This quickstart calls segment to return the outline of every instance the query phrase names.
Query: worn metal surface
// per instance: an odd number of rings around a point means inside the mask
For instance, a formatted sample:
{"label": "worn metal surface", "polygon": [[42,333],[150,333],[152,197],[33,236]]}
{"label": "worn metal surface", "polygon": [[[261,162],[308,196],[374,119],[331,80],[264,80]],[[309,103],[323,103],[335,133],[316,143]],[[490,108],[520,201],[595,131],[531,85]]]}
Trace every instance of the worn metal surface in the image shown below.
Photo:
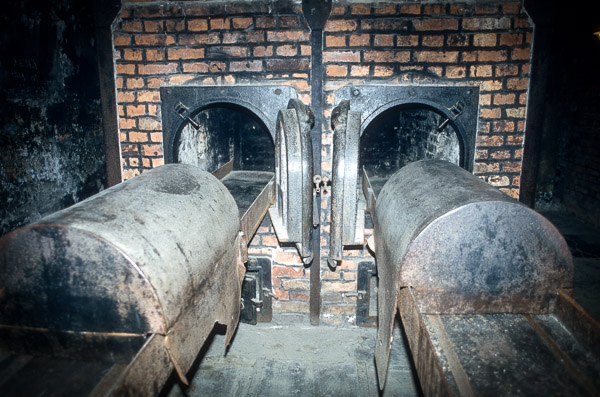
{"label": "worn metal surface", "polygon": [[361,112],[361,132],[365,129],[372,121],[384,112],[396,107],[403,107],[416,106],[429,109],[443,116],[458,134],[461,145],[460,152],[460,166],[472,172],[477,128],[479,87],[443,86],[407,86],[373,85],[355,86],[349,85],[336,90],[336,105],[347,100],[351,102],[351,108]]}
{"label": "worn metal surface", "polygon": [[189,107],[188,115],[192,116],[203,109],[213,106],[225,104],[233,104],[249,111],[259,119],[268,130],[273,140],[275,142],[277,113],[280,109],[284,109],[291,99],[297,98],[297,93],[292,87],[286,86],[264,85],[266,86],[241,86],[219,87],[183,86],[175,87],[161,87],[160,91],[161,97],[161,110],[163,126],[163,135],[165,162],[170,163],[175,162],[177,134],[183,127],[188,122],[180,117],[175,110],[180,102]]}
{"label": "worn metal surface", "polygon": [[312,193],[313,176],[312,167],[312,146],[309,133],[314,121],[311,110],[300,102],[295,100],[291,100],[288,108],[280,111],[277,118],[276,149],[275,155],[276,161],[276,194],[275,205],[269,209],[269,214],[279,241],[296,243],[300,255],[305,263],[310,263],[312,259],[313,200]]}
{"label": "worn metal surface", "polygon": [[[350,111],[350,101],[343,101],[332,111],[332,127],[334,131],[331,198],[331,220],[329,265],[335,267],[338,261],[342,261],[342,249],[344,245],[362,244],[364,237],[364,228],[360,221],[364,220],[364,209],[359,205],[358,192],[358,159],[360,128],[360,112]],[[359,217],[357,213],[361,207],[363,211],[363,216]],[[361,227],[356,227],[358,222]]]}
{"label": "worn metal surface", "polygon": [[573,267],[572,258],[565,241],[553,225],[540,215],[512,199],[455,165],[441,161],[419,161],[405,166],[386,183],[376,201],[374,214],[374,230],[379,280],[379,342],[375,351],[380,380],[384,381],[389,353],[391,333],[399,289],[413,287],[420,313],[547,313],[553,308],[558,289],[573,287]]}
{"label": "worn metal surface", "polygon": [[0,241],[0,267],[1,271],[0,324],[14,326],[78,332],[116,332],[167,335],[166,346],[182,374],[186,371],[216,321],[227,325],[229,338],[235,329],[239,313],[240,289],[238,270],[238,233],[240,229],[238,209],[231,194],[214,176],[193,166],[173,164],[156,168],[78,204],[4,236]]}

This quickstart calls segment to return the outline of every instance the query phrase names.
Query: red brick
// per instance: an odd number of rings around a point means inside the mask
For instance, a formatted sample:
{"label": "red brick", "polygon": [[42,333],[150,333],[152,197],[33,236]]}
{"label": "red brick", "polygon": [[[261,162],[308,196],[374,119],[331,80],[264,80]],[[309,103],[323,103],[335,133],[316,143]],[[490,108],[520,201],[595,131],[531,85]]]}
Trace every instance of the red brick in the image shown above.
{"label": "red brick", "polygon": [[303,268],[298,266],[299,267],[281,266],[277,265],[273,265],[271,271],[272,269],[272,277],[303,277]]}
{"label": "red brick", "polygon": [[369,74],[369,66],[359,65],[351,65],[350,75],[356,77],[368,76]]}
{"label": "red brick", "polygon": [[466,77],[466,67],[462,66],[448,66],[446,69],[446,77],[451,79],[462,78]]}
{"label": "red brick", "polygon": [[204,48],[169,48],[167,51],[167,58],[170,60],[182,60],[199,59],[204,58]]}
{"label": "red brick", "polygon": [[145,50],[145,56],[147,61],[160,61],[165,59],[165,53],[163,49],[149,49]]}
{"label": "red brick", "polygon": [[458,52],[454,51],[446,51],[448,52],[440,51],[416,51],[414,54],[417,62],[447,63],[451,63],[457,62],[458,58]]}
{"label": "red brick", "polygon": [[236,18],[232,18],[232,25],[234,29],[245,29],[252,25],[253,21],[251,17],[240,17]]}
{"label": "red brick", "polygon": [[187,21],[187,28],[188,30],[193,32],[200,31],[207,31],[208,29],[208,20],[204,19],[191,19]]}
{"label": "red brick", "polygon": [[119,128],[122,129],[131,129],[136,128],[136,121],[135,119],[123,118],[119,118]]}
{"label": "red brick", "polygon": [[231,61],[229,66],[229,70],[233,72],[244,71],[251,71],[255,72],[262,71],[262,61]]}
{"label": "red brick", "polygon": [[526,18],[515,18],[513,19],[514,23],[514,28],[518,29],[519,28],[527,28],[531,27],[531,26],[528,19]]}
{"label": "red brick", "polygon": [[507,145],[514,146],[521,146],[523,143],[523,137],[521,136],[507,136]]}
{"label": "red brick", "polygon": [[174,37],[170,35],[164,35],[147,34],[143,35],[134,35],[134,39],[137,45],[148,46],[168,45],[176,43]]}
{"label": "red brick", "polygon": [[[159,107],[156,105],[154,105],[148,104],[148,109],[147,114],[151,116],[159,116],[158,111]],[[161,140],[162,142],[162,139]]]}
{"label": "red brick", "polygon": [[272,28],[276,26],[276,19],[273,17],[257,17],[255,25],[259,28]]}
{"label": "red brick", "polygon": [[496,34],[490,33],[486,33],[488,34],[475,34],[473,37],[473,44],[474,46],[485,47],[492,47],[496,45],[497,41],[497,39]]}
{"label": "red brick", "polygon": [[504,143],[504,138],[501,136],[491,135],[493,136],[485,135],[478,135],[477,138],[477,145],[475,146],[493,147],[498,146],[502,146]]}
{"label": "red brick", "polygon": [[442,4],[437,4],[433,5],[429,4],[430,5],[425,5],[424,4],[422,13],[425,15],[442,15],[446,14],[446,5]]}
{"label": "red brick", "polygon": [[528,104],[527,103],[527,93],[524,93],[519,96],[519,104],[524,105]]}
{"label": "red brick", "polygon": [[121,26],[121,30],[125,32],[142,32],[142,22],[140,21],[123,21]]}
{"label": "red brick", "polygon": [[300,26],[299,18],[296,16],[281,16],[279,19],[279,27],[282,28],[296,28]]}
{"label": "red brick", "polygon": [[344,62],[360,62],[360,51],[324,51],[323,54],[323,60],[325,63]]}
{"label": "red brick", "polygon": [[166,31],[171,32],[180,32],[185,30],[185,21],[183,20],[167,20],[166,22],[165,20],[165,25]]}
{"label": "red brick", "polygon": [[511,55],[511,59],[516,60],[529,60],[530,58],[530,49],[528,48],[516,48],[512,50]]}
{"label": "red brick", "polygon": [[130,92],[128,92],[118,91],[117,96],[118,103],[119,101],[120,103],[127,102],[133,102],[135,101],[135,97],[134,93]]}
{"label": "red brick", "polygon": [[142,152],[144,156],[159,156],[163,154],[162,145],[158,144],[145,144],[147,145],[142,145]]}
{"label": "red brick", "polygon": [[134,145],[121,144],[121,151],[123,155],[135,155],[139,153],[139,146],[134,144]]}
{"label": "red brick", "polygon": [[223,35],[223,44],[248,43],[255,43],[264,42],[264,31],[254,31],[252,32],[225,32]]}
{"label": "red brick", "polygon": [[274,289],[273,291],[278,301],[289,301],[290,296],[289,295],[289,291],[277,289]]}
{"label": "red brick", "polygon": [[515,103],[515,94],[510,93],[512,94],[495,94],[493,98],[493,103],[496,105],[510,105]]}
{"label": "red brick", "polygon": [[349,41],[349,45],[352,46],[369,46],[370,44],[370,35],[368,34],[362,34],[358,35],[354,34],[350,36]]}
{"label": "red brick", "polygon": [[343,6],[335,6],[332,8],[331,15],[335,15],[339,16],[340,15],[344,15],[346,12],[346,8]]}
{"label": "red brick", "polygon": [[400,5],[400,14],[404,14],[417,15],[421,13],[421,5],[419,4],[404,4]]}
{"label": "red brick", "polygon": [[211,57],[215,54],[221,57],[224,53],[230,57],[247,57],[249,53],[248,47],[238,46],[224,46],[220,47],[210,47],[208,50],[207,57]]}
{"label": "red brick", "polygon": [[341,36],[327,35],[325,39],[326,46],[329,47],[341,47],[346,46],[346,36]]}
{"label": "red brick", "polygon": [[124,51],[123,49],[123,59],[130,61],[136,61],[142,60],[142,51],[140,50],[125,49]]}
{"label": "red brick", "polygon": [[481,50],[474,52],[476,56],[476,60],[480,62],[496,62],[505,61],[507,58],[507,54],[506,50],[494,51],[485,51]]}
{"label": "red brick", "polygon": [[500,18],[467,18],[463,19],[463,29],[468,30],[505,30],[510,28],[511,24],[511,19],[507,17]]}
{"label": "red brick", "polygon": [[375,35],[374,38],[374,46],[387,46],[389,47],[394,46],[394,35]]}
{"label": "red brick", "polygon": [[350,11],[352,15],[368,15],[371,13],[371,9],[369,5],[361,4],[355,4],[350,6]]}
{"label": "red brick", "polygon": [[138,122],[138,126],[140,130],[147,131],[159,131],[163,128],[160,122],[151,118],[139,118]]}
{"label": "red brick", "polygon": [[373,70],[373,75],[376,77],[388,77],[393,75],[394,74],[394,70],[392,67],[376,65]]}
{"label": "red brick", "polygon": [[123,78],[121,77],[117,77],[116,80],[115,84],[117,89],[122,89],[123,87]]}
{"label": "red brick", "polygon": [[273,46],[258,46],[253,49],[253,54],[255,57],[259,57],[272,56],[273,54]]}
{"label": "red brick", "polygon": [[142,64],[138,65],[138,70],[139,74],[160,74],[175,73],[177,70],[177,63],[169,63],[167,64]]}
{"label": "red brick", "polygon": [[279,45],[276,50],[276,54],[280,56],[295,56],[298,52],[298,48],[294,45]]}
{"label": "red brick", "polygon": [[364,51],[364,62],[380,62],[385,63],[390,62],[405,63],[410,61],[410,51]]}
{"label": "red brick", "polygon": [[230,28],[230,24],[229,19],[223,18],[212,18],[209,20],[210,24],[210,29],[217,30],[225,30]]}
{"label": "red brick", "polygon": [[496,65],[495,70],[496,76],[500,77],[507,76],[513,76],[518,75],[519,71],[519,70],[518,66],[514,65],[506,64],[502,64],[504,65]]}
{"label": "red brick", "polygon": [[480,111],[480,116],[481,118],[490,119],[497,119],[501,117],[501,109],[497,108],[490,109],[484,108],[483,107]]}
{"label": "red brick", "polygon": [[[517,159],[521,159],[523,156],[523,149],[516,149],[514,152],[514,158]],[[514,181],[513,184],[515,184]]]}
{"label": "red brick", "polygon": [[163,165],[164,165],[164,157],[161,157],[157,158],[153,158],[151,159],[152,167],[153,168]]}
{"label": "red brick", "polygon": [[138,92],[137,93],[137,101],[140,102],[160,102],[160,92],[158,91],[140,91]]}
{"label": "red brick", "polygon": [[484,159],[488,159],[488,150],[484,149],[476,149],[475,152],[475,159],[479,160]]}
{"label": "red brick", "polygon": [[404,35],[400,36],[396,36],[396,45],[399,47],[410,47],[417,46],[419,43],[419,36],[415,35]]}
{"label": "red brick", "polygon": [[505,162],[502,164],[502,168],[504,172],[521,172],[522,170],[522,163],[520,162]]}
{"label": "red brick", "polygon": [[504,120],[500,121],[494,121],[492,124],[492,131],[495,132],[513,132],[515,128],[515,125],[513,121],[507,121]]}
{"label": "red brick", "polygon": [[143,158],[142,159],[142,165],[145,167],[150,168],[151,166],[151,159],[145,157]]}
{"label": "red brick", "polygon": [[496,187],[503,186],[508,186],[510,183],[510,179],[506,176],[494,175],[489,177],[487,182],[491,185]]}
{"label": "red brick", "polygon": [[496,150],[498,151],[493,151],[490,153],[490,157],[494,159],[509,159],[511,156],[511,152],[508,150]]}
{"label": "red brick", "polygon": [[394,4],[375,4],[373,5],[374,9],[374,14],[379,15],[388,15],[395,14],[396,10],[396,5]]}
{"label": "red brick", "polygon": [[303,301],[308,301],[309,299],[309,294],[308,292],[298,291],[290,291],[290,297],[292,300]]}
{"label": "red brick", "polygon": [[377,19],[367,19],[361,21],[361,29],[364,30],[392,31],[395,33],[408,30],[409,23],[403,19],[391,18],[379,18]]}
{"label": "red brick", "polygon": [[148,133],[144,132],[132,131],[128,133],[129,141],[134,142],[149,142],[148,137]]}
{"label": "red brick", "polygon": [[522,78],[512,78],[507,80],[507,88],[513,90],[526,90],[528,87],[528,79]]}
{"label": "red brick", "polygon": [[326,67],[326,75],[332,77],[342,77],[347,75],[347,66],[329,65],[327,66]]}
{"label": "red brick", "polygon": [[479,104],[482,106],[487,106],[491,105],[491,95],[489,94],[485,94],[481,93],[479,97]]}
{"label": "red brick", "polygon": [[179,44],[184,45],[209,44],[217,44],[221,42],[221,39],[218,33],[210,33],[206,34],[186,34],[188,35],[181,34],[179,37]]}
{"label": "red brick", "polygon": [[134,167],[139,167],[140,165],[140,161],[139,157],[128,157],[127,160],[129,166]]}
{"label": "red brick", "polygon": [[340,19],[329,19],[325,27],[325,31],[332,32],[352,31],[356,30],[358,26],[356,20]]}
{"label": "red brick", "polygon": [[163,139],[162,134],[162,132],[151,132],[149,133],[150,137],[150,140],[151,142],[162,143]]}
{"label": "red brick", "polygon": [[472,66],[470,67],[470,71],[471,77],[491,77],[492,75],[492,66],[490,65],[478,65],[476,66]]}
{"label": "red brick", "polygon": [[506,115],[507,117],[512,118],[524,118],[526,114],[526,108],[524,107],[520,107],[516,108],[513,108],[505,109]]}
{"label": "red brick", "polygon": [[130,117],[138,116],[143,115],[146,113],[146,106],[144,105],[129,105],[126,107],[127,115]]}
{"label": "red brick", "polygon": [[448,35],[447,36],[446,43],[448,46],[455,47],[464,47],[469,45],[469,35],[459,34],[450,34]]}
{"label": "red brick", "polygon": [[308,71],[309,67],[309,61],[306,59],[295,59],[290,58],[286,59],[278,59],[270,60],[266,61],[266,70],[273,72],[294,72],[298,71],[303,72]]}
{"label": "red brick", "polygon": [[118,105],[118,115],[119,117],[123,117],[125,116],[125,112],[124,107],[123,105]]}
{"label": "red brick", "polygon": [[422,41],[423,46],[432,47],[439,47],[443,46],[444,42],[444,36],[442,35],[436,35],[432,36],[423,36]]}
{"label": "red brick", "polygon": [[485,173],[498,172],[500,171],[500,164],[498,163],[475,163],[474,168],[474,173],[477,174]]}
{"label": "red brick", "polygon": [[163,21],[159,21],[147,20],[148,21],[144,21],[144,31],[147,32],[160,32],[164,31]]}
{"label": "red brick", "polygon": [[519,14],[521,11],[521,3],[519,2],[513,2],[511,3],[505,3],[501,5],[502,12],[505,14]]}
{"label": "red brick", "polygon": [[195,62],[193,63],[185,63],[181,66],[183,66],[183,72],[186,73],[194,72],[199,73],[207,73],[209,70],[209,66],[207,63],[201,62]]}
{"label": "red brick", "polygon": [[439,31],[458,30],[458,21],[454,19],[417,19],[412,21],[414,28],[418,31]]}
{"label": "red brick", "polygon": [[[356,282],[349,282],[345,283],[339,282],[328,282],[322,284],[322,291],[325,292],[355,292],[356,290]],[[354,310],[356,310],[355,308],[354,306]]]}
{"label": "red brick", "polygon": [[116,73],[119,74],[135,74],[135,64],[117,64],[116,67]]}
{"label": "red brick", "polygon": [[271,42],[292,41],[296,42],[299,41],[309,41],[309,36],[308,32],[300,31],[268,31],[267,34],[267,41]]}
{"label": "red brick", "polygon": [[516,34],[506,33],[500,35],[500,45],[505,46],[514,46],[521,45],[523,42],[523,35],[521,34]]}
{"label": "red brick", "polygon": [[502,89],[502,81],[500,80],[489,80],[482,82],[481,87],[482,91],[497,91]]}

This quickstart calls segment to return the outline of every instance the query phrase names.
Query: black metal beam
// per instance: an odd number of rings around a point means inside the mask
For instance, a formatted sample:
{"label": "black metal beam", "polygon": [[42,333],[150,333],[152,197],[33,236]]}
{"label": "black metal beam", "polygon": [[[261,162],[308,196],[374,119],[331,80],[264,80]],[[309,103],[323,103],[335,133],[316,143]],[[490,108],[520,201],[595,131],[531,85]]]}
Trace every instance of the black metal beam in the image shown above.
{"label": "black metal beam", "polygon": [[[311,106],[314,112],[315,124],[311,134],[313,150],[313,169],[314,175],[321,175],[321,138],[323,130],[323,83],[324,79],[322,55],[323,51],[323,30],[331,12],[332,6],[332,0],[321,1],[317,0],[302,0],[302,6],[303,14],[311,30],[311,72],[310,76],[311,90]],[[320,324],[321,300],[321,291],[320,264],[321,260],[320,249],[320,234],[321,230],[320,225],[313,235],[314,257],[310,272],[310,321],[312,325]]]}

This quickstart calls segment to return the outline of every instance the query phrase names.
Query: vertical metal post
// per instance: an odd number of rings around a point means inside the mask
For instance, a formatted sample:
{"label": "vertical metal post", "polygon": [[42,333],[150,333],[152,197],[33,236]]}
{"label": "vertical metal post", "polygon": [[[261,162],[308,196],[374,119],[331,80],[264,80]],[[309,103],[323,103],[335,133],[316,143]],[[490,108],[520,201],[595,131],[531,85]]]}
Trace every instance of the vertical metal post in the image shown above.
{"label": "vertical metal post", "polygon": [[[323,129],[323,82],[324,78],[322,57],[323,49],[323,29],[331,12],[332,4],[331,0],[322,1],[316,0],[303,0],[302,5],[303,14],[311,30],[311,71],[310,75],[311,89],[311,105],[315,118],[315,124],[311,134],[313,150],[313,165],[314,175],[319,175],[321,171],[321,137]],[[320,322],[321,300],[321,291],[320,264],[321,260],[320,249],[320,225],[313,235],[314,257],[310,272],[310,323],[317,326]]]}

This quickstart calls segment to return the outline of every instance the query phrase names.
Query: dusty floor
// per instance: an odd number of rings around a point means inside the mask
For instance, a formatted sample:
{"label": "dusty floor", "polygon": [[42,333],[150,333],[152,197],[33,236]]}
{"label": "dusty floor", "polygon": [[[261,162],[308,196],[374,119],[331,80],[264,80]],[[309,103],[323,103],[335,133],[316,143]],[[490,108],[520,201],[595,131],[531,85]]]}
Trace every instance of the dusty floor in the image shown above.
{"label": "dusty floor", "polygon": [[[416,396],[420,393],[408,349],[399,327],[396,328],[387,383],[383,394],[379,393],[374,363],[376,328],[345,328],[300,326],[291,324],[284,326],[269,324],[249,325],[241,323],[227,355],[223,355],[224,336],[216,333],[198,360],[196,369],[192,375],[189,388],[185,390],[173,379],[163,394],[170,397],[181,396],[359,396]],[[600,320],[600,231],[580,221],[562,213],[544,213],[564,235],[573,253],[575,265],[575,298],[594,316]]]}
{"label": "dusty floor", "polygon": [[[208,350],[202,359],[189,388],[185,391],[176,383],[165,394],[171,397],[182,396],[379,396],[374,363],[374,352],[376,336],[376,328],[348,328],[296,326],[276,326],[269,324],[250,325],[241,323],[227,355],[223,356],[224,335],[216,334]],[[383,396],[419,396],[410,360],[399,327],[396,331],[391,358],[387,384]]]}

